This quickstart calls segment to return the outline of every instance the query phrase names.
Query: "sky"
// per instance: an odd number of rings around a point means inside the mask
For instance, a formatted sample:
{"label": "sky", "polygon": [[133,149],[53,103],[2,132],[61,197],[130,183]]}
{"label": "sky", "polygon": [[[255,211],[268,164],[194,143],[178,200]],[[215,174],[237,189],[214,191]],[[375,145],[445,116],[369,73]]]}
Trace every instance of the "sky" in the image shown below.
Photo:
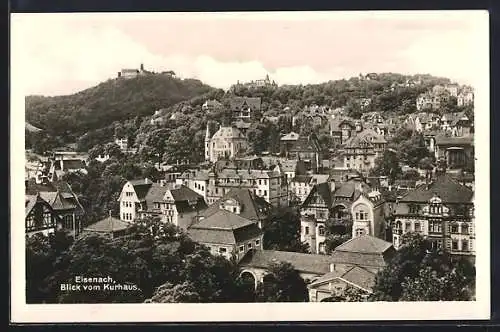
{"label": "sky", "polygon": [[242,82],[264,78],[267,73],[279,84],[302,84],[317,83],[356,76],[360,73],[377,72],[393,72],[405,74],[428,74],[447,77],[459,83],[475,85],[480,59],[485,59],[484,38],[488,38],[487,31],[488,17],[485,11],[408,12],[317,12],[247,13],[127,13],[57,14],[13,14],[11,18],[11,47],[12,79],[21,82],[24,94],[61,95],[75,93],[113,77],[123,68],[138,68],[142,62],[146,69],[154,71],[173,70],[181,78],[196,78],[215,87],[227,89],[238,80]]}

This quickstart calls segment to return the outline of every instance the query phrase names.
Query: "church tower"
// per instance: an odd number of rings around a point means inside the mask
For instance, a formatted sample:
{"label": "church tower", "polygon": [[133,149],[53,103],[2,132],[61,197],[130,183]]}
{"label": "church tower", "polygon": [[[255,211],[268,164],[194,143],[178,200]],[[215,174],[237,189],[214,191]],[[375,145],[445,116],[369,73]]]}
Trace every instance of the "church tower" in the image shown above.
{"label": "church tower", "polygon": [[210,160],[210,139],[211,139],[209,126],[209,122],[207,122],[206,132],[205,139],[205,160],[208,161]]}

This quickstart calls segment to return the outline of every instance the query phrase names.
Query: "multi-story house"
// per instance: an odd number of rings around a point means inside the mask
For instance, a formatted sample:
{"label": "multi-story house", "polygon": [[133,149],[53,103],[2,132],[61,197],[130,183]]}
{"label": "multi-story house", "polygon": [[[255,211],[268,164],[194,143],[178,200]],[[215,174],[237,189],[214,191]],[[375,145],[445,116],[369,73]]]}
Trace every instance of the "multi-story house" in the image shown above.
{"label": "multi-story house", "polygon": [[121,151],[126,151],[128,148],[128,138],[115,138],[115,144],[117,144],[120,148]]}
{"label": "multi-story house", "polygon": [[393,244],[396,249],[402,245],[402,235],[411,232],[416,232],[430,240],[433,248],[445,250],[453,255],[462,256],[475,256],[475,235],[473,193],[471,189],[459,183],[446,174],[437,176],[433,181],[422,185],[402,196],[394,206],[392,232]]}
{"label": "multi-story house", "polygon": [[208,125],[207,125],[205,141],[205,159],[211,162],[215,162],[220,159],[229,159],[234,158],[245,153],[248,146],[247,138],[236,128],[232,127],[222,127],[211,137]]}
{"label": "multi-story house", "polygon": [[256,196],[262,197],[270,204],[276,207],[288,205],[288,186],[286,176],[275,171],[263,170],[239,169],[224,169],[219,171],[214,168],[209,172],[209,178],[207,200],[209,205],[221,198],[233,188],[244,188],[252,190]]}
{"label": "multi-story house", "polygon": [[363,193],[351,204],[351,213],[353,222],[352,231],[352,236],[353,238],[365,235],[370,235],[385,240],[387,239],[386,232],[387,227],[385,220],[384,200],[380,192],[376,191],[372,191],[368,193]]}
{"label": "multi-story house", "polygon": [[213,255],[221,255],[230,260],[235,258],[238,263],[250,250],[262,250],[263,244],[263,233],[258,224],[237,214],[230,212],[223,208],[211,215],[203,218],[198,222],[189,227],[187,233],[193,240],[208,247]]}
{"label": "multi-story house", "polygon": [[313,253],[320,253],[325,252],[326,226],[327,220],[339,234],[351,234],[352,220],[351,209],[352,203],[358,199],[362,192],[367,193],[371,192],[371,188],[365,183],[359,179],[353,179],[342,183],[337,183],[331,179],[328,183],[322,183],[314,186],[310,193],[300,208],[301,220],[301,241],[308,243]]}
{"label": "multi-story house", "polygon": [[299,138],[300,137],[299,133],[291,132],[282,136],[280,139],[280,149],[282,154],[286,156],[288,156],[289,151],[293,146]]}
{"label": "multi-story house", "polygon": [[207,202],[208,187],[209,177],[209,171],[205,170],[187,170],[178,177],[175,181],[176,184],[185,186],[192,190],[196,193],[200,195],[204,198],[205,202]]}
{"label": "multi-story house", "polygon": [[436,160],[445,160],[448,169],[460,169],[465,168],[469,165],[474,162],[474,145],[473,136],[450,137],[441,135],[437,135],[435,138],[435,156]]}
{"label": "multi-story house", "polygon": [[367,129],[358,134],[347,141],[344,146],[344,167],[350,169],[354,169],[363,173],[367,173],[375,167],[375,160],[382,155],[386,148],[387,142],[383,137],[379,135],[371,129]]}
{"label": "multi-story house", "polygon": [[30,180],[25,182],[25,193],[29,196],[34,196],[38,195],[42,198],[44,202],[50,205],[51,209],[60,219],[61,227],[68,231],[71,236],[78,236],[84,226],[85,220],[85,210],[78,197],[73,191],[68,183],[63,181],[38,183]]}
{"label": "multi-story house", "polygon": [[160,217],[162,221],[171,223],[185,230],[198,218],[200,211],[204,210],[207,206],[202,196],[185,186],[176,184],[160,184],[145,180],[132,180],[127,182],[124,186],[118,200],[120,203],[120,220],[129,222],[151,216],[156,217]]}
{"label": "multi-story house", "polygon": [[303,203],[311,191],[314,186],[321,183],[328,183],[330,176],[327,174],[312,174],[308,175],[305,174],[301,175],[296,175],[292,180],[289,185],[290,197],[295,199],[301,204]]}
{"label": "multi-story house", "polygon": [[473,89],[469,87],[466,87],[462,89],[462,91],[458,94],[457,99],[457,104],[458,106],[462,106],[473,105],[474,101],[474,94]]}
{"label": "multi-story house", "polygon": [[277,162],[273,169],[276,172],[280,174],[284,174],[288,183],[289,187],[293,179],[298,175],[305,175],[307,171],[304,161],[300,160],[282,160]]}
{"label": "multi-story house", "polygon": [[236,188],[231,190],[220,199],[212,204],[205,210],[199,213],[200,218],[206,218],[216,213],[221,209],[223,209],[252,221],[258,224],[262,229],[262,223],[266,217],[270,214],[273,209],[273,207],[261,197],[256,196],[252,190],[246,189],[238,189]]}
{"label": "multi-story house", "polygon": [[318,172],[322,165],[323,153],[320,145],[317,139],[313,135],[308,137],[300,137],[290,149],[288,155],[288,159],[303,160],[306,166],[307,170],[311,170],[315,172]]}
{"label": "multi-story house", "polygon": [[335,117],[337,118],[330,119],[329,122],[330,135],[333,139],[335,146],[339,146],[345,143],[345,142],[356,134],[356,127],[354,122],[347,118]]}
{"label": "multi-story house", "polygon": [[471,130],[472,124],[469,118],[464,111],[457,113],[448,113],[444,114],[441,118],[441,130],[446,132],[450,132],[454,136],[467,136],[471,134]]}
{"label": "multi-story house", "polygon": [[40,233],[46,235],[53,233],[62,226],[62,221],[58,214],[53,210],[49,203],[44,200],[39,194],[34,195],[25,195],[25,231],[27,236],[31,236]]}
{"label": "multi-story house", "polygon": [[255,112],[259,112],[261,109],[261,97],[242,97],[236,96],[231,98],[229,102],[232,112],[233,120],[238,120],[240,119],[246,121],[251,121],[255,116]]}
{"label": "multi-story house", "polygon": [[214,99],[212,99],[205,101],[205,102],[202,106],[202,110],[209,113],[220,109],[223,108],[223,104],[218,101]]}

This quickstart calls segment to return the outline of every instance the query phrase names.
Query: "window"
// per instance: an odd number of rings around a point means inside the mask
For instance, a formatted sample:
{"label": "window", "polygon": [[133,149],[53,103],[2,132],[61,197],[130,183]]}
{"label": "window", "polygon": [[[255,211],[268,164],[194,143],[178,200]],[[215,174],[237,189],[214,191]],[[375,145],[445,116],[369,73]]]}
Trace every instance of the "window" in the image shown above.
{"label": "window", "polygon": [[264,190],[264,196],[267,196],[267,190]]}
{"label": "window", "polygon": [[255,246],[259,246],[260,244],[260,240],[257,239],[255,242]]}
{"label": "window", "polygon": [[411,204],[409,207],[409,213],[412,214],[418,214],[419,212],[419,206],[415,204]]}
{"label": "window", "polygon": [[243,245],[239,247],[239,251],[242,252],[244,252],[244,246]]}
{"label": "window", "polygon": [[458,241],[454,240],[452,242],[452,250],[458,250]]}
{"label": "window", "polygon": [[235,207],[232,208],[234,214],[235,213],[237,212],[237,208]]}
{"label": "window", "polygon": [[411,222],[405,222],[405,232],[410,232],[411,230]]}
{"label": "window", "polygon": [[262,184],[262,180],[260,178],[259,180],[259,185],[261,185]]}
{"label": "window", "polygon": [[307,225],[305,228],[305,235],[309,235],[309,228]]}
{"label": "window", "polygon": [[469,234],[469,226],[465,224],[462,224],[461,229],[462,233],[465,234]]}
{"label": "window", "polygon": [[227,249],[223,247],[220,247],[219,249],[219,253],[226,253],[227,251]]}
{"label": "window", "polygon": [[469,245],[467,240],[462,240],[462,251],[469,251]]}
{"label": "window", "polygon": [[415,228],[415,232],[420,232],[421,230],[421,224],[419,222],[415,222],[414,226]]}
{"label": "window", "polygon": [[458,233],[458,225],[454,224],[455,225],[451,225],[451,233]]}
{"label": "window", "polygon": [[325,227],[323,226],[319,226],[318,231],[320,236],[324,236],[325,234]]}
{"label": "window", "polygon": [[133,196],[133,192],[126,192],[126,196],[129,197]]}
{"label": "window", "polygon": [[429,232],[439,233],[442,232],[441,223],[439,222],[429,222]]}
{"label": "window", "polygon": [[156,209],[159,209],[160,207],[160,203],[156,203],[158,202],[154,203]]}
{"label": "window", "polygon": [[247,245],[248,249],[251,249],[252,247],[252,243],[248,243]]}
{"label": "window", "polygon": [[359,229],[361,228],[357,229],[356,230],[356,236],[361,236],[365,234],[365,233],[364,229]]}

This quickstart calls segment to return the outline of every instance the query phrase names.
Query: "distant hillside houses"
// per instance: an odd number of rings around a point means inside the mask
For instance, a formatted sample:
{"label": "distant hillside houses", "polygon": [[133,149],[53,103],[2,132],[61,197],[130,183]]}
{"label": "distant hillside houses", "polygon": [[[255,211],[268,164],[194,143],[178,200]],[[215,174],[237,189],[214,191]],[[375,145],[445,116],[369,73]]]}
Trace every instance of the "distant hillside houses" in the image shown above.
{"label": "distant hillside houses", "polygon": [[270,79],[268,73],[264,79],[253,80],[249,82],[246,82],[242,83],[238,80],[236,84],[231,87],[230,91],[234,92],[238,90],[240,88],[257,88],[268,87],[272,87],[274,88],[278,86],[276,82],[275,81]]}
{"label": "distant hillside houses", "polygon": [[472,105],[474,100],[474,95],[471,87],[465,86],[460,86],[457,84],[448,84],[446,85],[438,85],[434,86],[431,90],[424,93],[418,96],[416,102],[416,106],[418,111],[427,110],[437,110],[446,102],[452,97],[457,98],[457,106],[461,106]]}

